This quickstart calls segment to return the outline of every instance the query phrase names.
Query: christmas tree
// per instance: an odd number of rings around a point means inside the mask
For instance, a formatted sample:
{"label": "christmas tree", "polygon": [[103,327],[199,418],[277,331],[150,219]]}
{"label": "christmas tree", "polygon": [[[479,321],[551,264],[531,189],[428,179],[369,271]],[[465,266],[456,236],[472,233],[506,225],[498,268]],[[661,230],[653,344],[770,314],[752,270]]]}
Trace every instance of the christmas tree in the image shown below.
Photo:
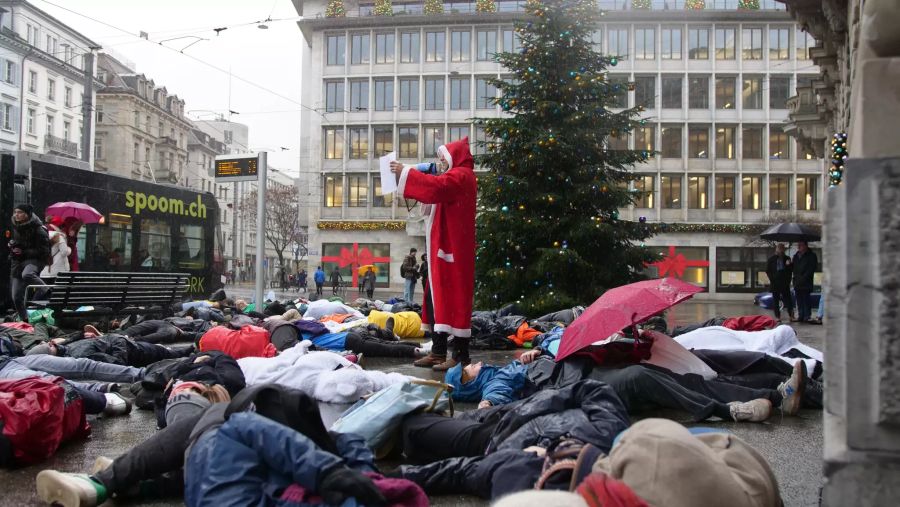
{"label": "christmas tree", "polygon": [[574,305],[592,303],[604,290],[639,279],[645,263],[653,260],[649,251],[638,244],[649,236],[647,225],[619,219],[618,209],[629,205],[636,196],[627,186],[635,177],[630,170],[633,164],[646,160],[652,153],[607,148],[608,137],[624,136],[645,122],[637,119],[641,108],[626,109],[618,112],[608,109],[617,95],[627,92],[627,85],[610,82],[606,72],[617,60],[594,52],[590,37],[601,15],[594,0],[546,0],[542,3],[530,2],[527,10],[535,19],[517,27],[522,52],[501,54],[496,58],[514,75],[512,80],[494,80],[500,93],[496,101],[508,115],[500,119],[476,119],[476,125],[482,126],[490,141],[480,143],[486,153],[476,159],[489,172],[479,175],[480,200],[477,221],[476,306],[487,309],[517,301],[529,316]]}

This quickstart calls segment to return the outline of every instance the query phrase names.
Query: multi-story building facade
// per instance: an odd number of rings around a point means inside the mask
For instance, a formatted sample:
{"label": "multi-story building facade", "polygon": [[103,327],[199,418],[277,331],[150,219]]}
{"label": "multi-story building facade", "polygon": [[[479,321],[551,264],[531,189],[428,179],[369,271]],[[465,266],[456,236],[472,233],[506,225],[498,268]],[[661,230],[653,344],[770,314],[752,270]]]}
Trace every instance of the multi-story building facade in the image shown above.
{"label": "multi-story building facade", "polygon": [[[19,150],[76,159],[82,158],[82,133],[86,122],[93,122],[91,107],[84,108],[86,84],[93,74],[92,69],[85,69],[92,62],[90,55],[99,47],[96,43],[24,0],[0,0],[0,114],[0,147],[12,151]],[[91,92],[90,102],[95,99],[95,92]],[[87,153],[89,161],[93,147]]]}
{"label": "multi-story building facade", "polygon": [[[645,245],[660,252],[660,261],[648,267],[651,275],[676,276],[705,287],[709,293],[738,294],[765,289],[765,262],[770,247],[752,241],[762,224],[786,218],[816,221],[820,214],[824,164],[813,152],[797,145],[782,129],[788,114],[787,99],[818,71],[808,56],[814,43],[775,1],[762,0],[760,10],[737,10],[737,1],[706,1],[706,9],[686,9],[683,1],[654,1],[649,9],[633,9],[631,0],[599,2],[607,11],[593,38],[599,52],[619,56],[617,65],[609,69],[609,79],[632,83],[614,101],[613,107],[643,106],[647,125],[628,138],[610,139],[610,145],[657,152],[647,163],[636,166],[635,189],[641,192],[635,205],[620,211],[621,218],[647,221],[658,233]],[[341,266],[349,276],[354,265],[380,262],[379,282],[400,283],[398,266],[409,247],[425,245],[417,209],[397,197],[381,196],[377,157],[394,150],[402,163],[433,158],[436,146],[468,135],[473,142],[484,137],[470,119],[502,114],[489,100],[496,92],[485,79],[505,76],[493,53],[518,49],[513,22],[525,19],[521,3],[500,1],[494,13],[477,13],[474,2],[445,2],[443,14],[424,15],[422,2],[394,4],[395,16],[376,16],[370,2],[345,2],[346,17],[326,17],[324,0],[296,2],[305,41],[303,102],[316,108],[303,114],[302,135],[310,154],[310,185],[322,200],[310,209],[310,262]]]}
{"label": "multi-story building facade", "polygon": [[100,54],[98,61],[98,79],[104,84],[97,93],[95,153],[95,170],[141,180],[186,185],[185,167],[188,161],[188,142],[193,126],[184,116],[184,101],[142,74],[137,73],[130,67],[108,54]]}

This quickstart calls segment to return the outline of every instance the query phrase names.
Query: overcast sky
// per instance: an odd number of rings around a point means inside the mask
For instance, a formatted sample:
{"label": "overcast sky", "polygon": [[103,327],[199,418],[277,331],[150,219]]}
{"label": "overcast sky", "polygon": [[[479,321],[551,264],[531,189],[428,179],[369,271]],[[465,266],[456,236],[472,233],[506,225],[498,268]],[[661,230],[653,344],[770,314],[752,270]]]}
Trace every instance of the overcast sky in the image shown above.
{"label": "overcast sky", "polygon": [[[114,55],[125,58],[136,66],[136,70],[186,101],[185,110],[190,119],[212,119],[215,113],[227,114],[229,108],[239,113],[230,119],[249,125],[250,149],[270,151],[269,165],[296,174],[300,163],[299,145],[301,64],[300,55],[301,33],[294,20],[268,22],[266,31],[254,23],[261,20],[298,17],[290,0],[49,0],[29,0],[36,6],[76,29]],[[185,54],[227,71],[223,73],[177,52],[198,39],[186,38],[162,42],[163,48],[157,42],[186,35],[204,38],[185,50]],[[89,19],[87,16],[130,33],[147,32],[150,42]],[[255,83],[275,94],[245,83],[242,79]],[[232,73],[230,100],[228,68]],[[217,35],[213,28],[228,27]],[[78,13],[70,12],[53,4]]]}

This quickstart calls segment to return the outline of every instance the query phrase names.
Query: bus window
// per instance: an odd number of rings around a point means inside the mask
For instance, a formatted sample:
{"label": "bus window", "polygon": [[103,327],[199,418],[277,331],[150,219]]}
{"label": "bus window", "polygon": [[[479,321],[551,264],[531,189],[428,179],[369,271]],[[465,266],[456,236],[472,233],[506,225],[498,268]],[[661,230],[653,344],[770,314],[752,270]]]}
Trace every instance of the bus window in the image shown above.
{"label": "bus window", "polygon": [[81,227],[77,234],[77,239],[76,246],[79,264],[84,264],[85,260],[87,240],[87,227]]}
{"label": "bus window", "polygon": [[178,242],[178,266],[182,269],[202,269],[206,267],[206,250],[204,247],[204,231],[202,227],[198,225],[189,225],[181,224]]}
{"label": "bus window", "polygon": [[140,227],[140,244],[138,266],[144,270],[168,270],[171,266],[171,231],[170,224],[166,222],[149,219],[142,219]]}
{"label": "bus window", "polygon": [[130,270],[131,263],[132,249],[131,216],[117,213],[111,213],[109,222],[110,236],[110,241],[109,264],[111,269],[117,271]]}

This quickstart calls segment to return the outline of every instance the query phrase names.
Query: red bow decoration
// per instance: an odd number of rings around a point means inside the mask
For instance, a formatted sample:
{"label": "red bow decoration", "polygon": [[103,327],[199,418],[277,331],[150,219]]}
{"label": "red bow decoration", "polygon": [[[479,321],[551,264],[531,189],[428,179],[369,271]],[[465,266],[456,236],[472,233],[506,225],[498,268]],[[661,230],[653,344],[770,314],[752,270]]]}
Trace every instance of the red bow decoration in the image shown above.
{"label": "red bow decoration", "polygon": [[390,263],[390,257],[377,257],[366,247],[359,249],[359,243],[352,243],[352,250],[346,247],[341,247],[340,252],[338,256],[324,256],[320,259],[324,262],[336,262],[341,269],[349,265],[352,267],[352,287],[358,287],[358,268],[365,265],[379,263]]}
{"label": "red bow decoration", "polygon": [[709,261],[693,260],[687,260],[683,254],[676,254],[675,250],[676,246],[669,246],[668,256],[659,261],[648,264],[657,267],[660,277],[671,277],[682,278],[687,267],[709,267]]}

